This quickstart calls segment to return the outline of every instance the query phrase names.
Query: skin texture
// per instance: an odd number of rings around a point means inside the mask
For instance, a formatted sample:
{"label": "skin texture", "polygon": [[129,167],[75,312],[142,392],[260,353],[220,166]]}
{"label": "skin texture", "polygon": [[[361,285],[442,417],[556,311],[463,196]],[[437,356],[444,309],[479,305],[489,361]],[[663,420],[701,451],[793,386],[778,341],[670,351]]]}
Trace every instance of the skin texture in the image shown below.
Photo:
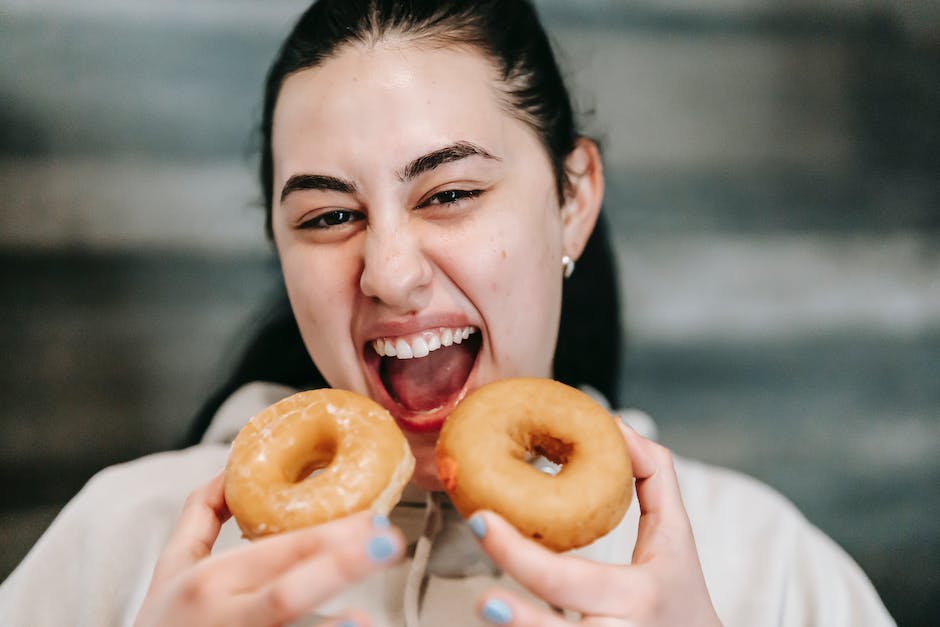
{"label": "skin texture", "polygon": [[[559,204],[547,154],[532,130],[506,107],[488,61],[475,50],[430,49],[392,40],[371,47],[347,46],[321,65],[287,77],[276,105],[273,132],[274,180],[272,224],[291,302],[309,353],[331,386],[363,393],[387,407],[405,431],[417,461],[414,483],[429,489],[440,488],[434,470],[434,443],[449,406],[428,415],[413,415],[393,403],[370,370],[367,344],[376,337],[401,335],[436,326],[475,326],[481,335],[481,350],[466,386],[470,389],[507,377],[550,377],[561,299],[563,254],[577,259],[595,223],[603,194],[603,176],[596,146],[583,139],[565,161],[572,178],[567,198]],[[137,625],[219,624],[278,625],[287,623],[350,584],[395,562],[403,552],[400,531],[373,523],[363,513],[312,528],[271,537],[211,557],[210,550],[227,515],[220,476],[189,497],[177,529],[157,564]],[[483,547],[502,569],[551,604],[582,612],[587,625],[718,625],[709,599],[668,451],[629,431],[624,434],[634,464],[641,517],[638,543],[630,566],[600,565],[553,553],[524,538],[494,513],[479,513],[484,528]],[[497,589],[480,599],[481,609],[492,599],[503,600],[512,625],[562,625],[558,617]],[[466,141],[491,156],[469,155],[408,178],[402,170],[415,158]],[[281,196],[284,184],[296,175],[314,175],[341,182],[347,191],[303,189]],[[380,562],[368,558],[368,547],[378,536],[390,549]],[[475,195],[446,198],[452,190],[478,190]],[[366,616],[350,614],[357,625],[368,625]]]}

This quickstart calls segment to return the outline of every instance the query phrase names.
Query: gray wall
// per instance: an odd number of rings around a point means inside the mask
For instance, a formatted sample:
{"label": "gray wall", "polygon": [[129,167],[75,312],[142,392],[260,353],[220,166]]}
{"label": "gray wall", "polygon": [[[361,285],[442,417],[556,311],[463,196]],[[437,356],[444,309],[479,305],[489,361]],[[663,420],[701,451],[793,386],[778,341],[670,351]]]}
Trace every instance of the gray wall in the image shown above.
{"label": "gray wall", "polygon": [[[660,423],[663,440],[680,453],[744,470],[782,490],[863,565],[901,622],[915,625],[938,613],[940,542],[935,535],[940,470],[940,185],[940,2],[713,0],[706,2],[554,2],[539,3],[557,40],[589,132],[603,141],[608,179],[606,209],[614,228],[629,342],[622,386],[627,402],[649,410]],[[0,476],[13,488],[0,503],[5,575],[65,501],[99,467],[172,445],[223,372],[277,277],[261,226],[253,169],[254,128],[265,66],[303,2],[97,0],[86,2],[0,0],[0,277],[2,329]]]}

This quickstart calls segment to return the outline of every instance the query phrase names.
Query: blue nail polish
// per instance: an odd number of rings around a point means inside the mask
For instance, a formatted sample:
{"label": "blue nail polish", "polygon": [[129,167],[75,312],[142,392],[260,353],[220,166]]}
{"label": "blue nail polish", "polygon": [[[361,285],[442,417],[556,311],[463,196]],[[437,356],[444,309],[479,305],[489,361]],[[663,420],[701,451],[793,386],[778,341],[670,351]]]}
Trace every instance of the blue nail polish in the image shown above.
{"label": "blue nail polish", "polygon": [[505,625],[510,623],[512,619],[512,612],[510,607],[504,601],[497,599],[488,599],[484,605],[482,611],[482,615],[484,619],[494,624]]}
{"label": "blue nail polish", "polygon": [[377,562],[385,561],[395,553],[395,546],[390,539],[384,536],[374,536],[369,542],[367,546],[367,553],[370,559]]}
{"label": "blue nail polish", "polygon": [[372,521],[373,527],[377,529],[390,529],[390,522],[388,518],[384,515],[380,514],[373,515]]}
{"label": "blue nail polish", "polygon": [[340,623],[338,627],[359,627],[357,623],[353,623],[355,622],[348,620],[346,620],[341,623]]}
{"label": "blue nail polish", "polygon": [[482,516],[474,515],[468,521],[468,525],[475,536],[479,539],[483,539],[486,533],[486,526],[485,521]]}

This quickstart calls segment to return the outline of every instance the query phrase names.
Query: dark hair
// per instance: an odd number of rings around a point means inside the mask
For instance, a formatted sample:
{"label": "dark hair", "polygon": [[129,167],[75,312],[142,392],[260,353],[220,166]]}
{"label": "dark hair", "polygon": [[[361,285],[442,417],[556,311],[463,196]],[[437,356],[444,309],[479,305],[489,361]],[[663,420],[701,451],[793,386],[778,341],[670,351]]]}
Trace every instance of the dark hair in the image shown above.
{"label": "dark hair", "polygon": [[[506,109],[533,129],[545,148],[553,168],[560,203],[567,192],[568,179],[564,164],[579,137],[570,99],[547,36],[530,1],[525,0],[318,0],[303,14],[283,44],[266,78],[261,129],[260,179],[266,213],[266,230],[271,237],[273,170],[271,137],[274,109],[283,82],[290,74],[322,63],[350,43],[372,44],[390,35],[430,46],[466,46],[482,52],[497,69]],[[560,328],[554,362],[554,377],[570,385],[589,384],[603,393],[616,404],[622,335],[615,265],[603,214],[578,261],[578,271],[564,283]],[[221,402],[242,384],[255,380],[275,381],[304,389],[327,385],[307,353],[283,290],[271,314],[251,341],[231,377],[202,408],[189,435],[189,442],[198,441]]]}

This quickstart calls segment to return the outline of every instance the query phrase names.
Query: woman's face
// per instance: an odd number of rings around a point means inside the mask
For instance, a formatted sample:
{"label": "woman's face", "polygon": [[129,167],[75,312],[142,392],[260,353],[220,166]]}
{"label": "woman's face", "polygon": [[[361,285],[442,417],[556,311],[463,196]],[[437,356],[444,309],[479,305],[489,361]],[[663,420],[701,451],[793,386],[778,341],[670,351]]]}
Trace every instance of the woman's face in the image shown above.
{"label": "woman's face", "polygon": [[435,49],[387,41],[371,47],[349,45],[321,65],[292,74],[285,80],[275,110],[272,138],[274,176],[271,222],[292,306],[308,351],[330,385],[367,395],[387,408],[403,428],[417,459],[415,483],[427,488],[438,487],[433,461],[433,447],[444,419],[465,393],[491,381],[515,376],[550,377],[559,317],[566,229],[548,156],[533,131],[503,107],[491,67],[482,55],[467,49]]}

